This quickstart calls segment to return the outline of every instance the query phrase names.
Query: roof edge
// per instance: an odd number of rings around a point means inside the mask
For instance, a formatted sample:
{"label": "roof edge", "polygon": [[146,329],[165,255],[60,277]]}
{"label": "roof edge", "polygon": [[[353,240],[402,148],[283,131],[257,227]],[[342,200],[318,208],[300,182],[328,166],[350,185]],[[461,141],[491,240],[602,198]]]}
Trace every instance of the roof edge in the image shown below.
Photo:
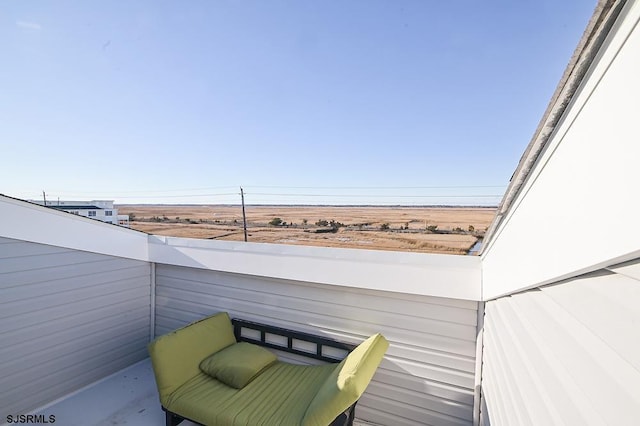
{"label": "roof edge", "polygon": [[557,125],[563,117],[577,90],[624,6],[628,0],[600,0],[572,56],[536,129],[511,178],[504,196],[499,206],[495,217],[486,234],[480,255],[483,254],[492,241],[497,230],[530,176],[530,174],[548,143]]}
{"label": "roof edge", "polygon": [[36,243],[95,253],[146,261],[148,261],[148,234],[138,231],[97,220],[69,213],[58,209],[54,209],[16,198],[0,194],[0,215],[3,219],[0,223],[0,237],[10,239]]}

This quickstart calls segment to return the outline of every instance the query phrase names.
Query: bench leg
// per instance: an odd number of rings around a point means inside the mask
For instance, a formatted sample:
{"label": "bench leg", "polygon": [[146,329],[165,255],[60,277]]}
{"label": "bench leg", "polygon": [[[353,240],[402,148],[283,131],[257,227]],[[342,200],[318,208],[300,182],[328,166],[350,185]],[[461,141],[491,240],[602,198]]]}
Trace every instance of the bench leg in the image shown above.
{"label": "bench leg", "polygon": [[348,417],[347,426],[353,426],[353,424],[355,416],[355,408],[357,401],[348,409],[347,413]]}
{"label": "bench leg", "polygon": [[166,416],[166,426],[177,426],[179,423],[183,419],[171,412],[167,411],[165,412]]}
{"label": "bench leg", "polygon": [[355,415],[355,408],[357,401],[356,402],[336,418],[329,426],[353,426]]}

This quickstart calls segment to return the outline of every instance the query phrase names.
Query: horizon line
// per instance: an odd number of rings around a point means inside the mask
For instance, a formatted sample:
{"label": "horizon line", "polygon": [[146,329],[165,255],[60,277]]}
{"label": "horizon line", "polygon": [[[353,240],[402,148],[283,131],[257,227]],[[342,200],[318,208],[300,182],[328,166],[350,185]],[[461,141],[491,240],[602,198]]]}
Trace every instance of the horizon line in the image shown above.
{"label": "horizon line", "polygon": [[[418,205],[396,204],[245,204],[245,207],[385,207],[418,208],[491,208],[495,209],[499,207],[498,205],[462,205],[440,204],[426,204]],[[242,207],[241,203],[114,203],[115,206],[183,206],[187,207],[192,206],[210,206],[233,207]]]}

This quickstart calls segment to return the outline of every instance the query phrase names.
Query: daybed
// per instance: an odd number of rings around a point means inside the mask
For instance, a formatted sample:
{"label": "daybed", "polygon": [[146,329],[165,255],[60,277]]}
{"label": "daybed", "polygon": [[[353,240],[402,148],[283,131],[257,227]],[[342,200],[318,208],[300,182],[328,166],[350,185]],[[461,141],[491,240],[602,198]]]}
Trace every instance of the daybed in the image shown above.
{"label": "daybed", "polygon": [[[372,378],[388,346],[386,339],[380,333],[372,336],[356,347],[317,336],[240,320],[231,321],[227,313],[218,313],[160,337],[148,345],[162,407],[166,414],[167,425],[174,425],[184,419],[205,425],[302,425],[307,426],[352,425],[355,405]],[[328,354],[340,349],[346,349],[348,354],[341,362],[321,365],[297,365],[279,361],[265,346],[328,361],[336,361]],[[259,338],[254,339],[243,334],[243,329],[254,329]],[[316,347],[315,351],[309,352],[300,342],[312,342]],[[284,336],[286,344],[274,343],[276,335]]]}

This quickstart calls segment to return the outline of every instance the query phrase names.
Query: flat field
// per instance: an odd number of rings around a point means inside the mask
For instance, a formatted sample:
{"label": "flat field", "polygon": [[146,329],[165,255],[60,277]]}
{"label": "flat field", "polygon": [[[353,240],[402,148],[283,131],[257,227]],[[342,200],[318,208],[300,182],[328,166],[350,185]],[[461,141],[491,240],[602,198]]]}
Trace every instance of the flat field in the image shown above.
{"label": "flat field", "polygon": [[[459,254],[466,254],[490,224],[495,214],[495,208],[457,207],[416,207],[338,206],[255,206],[246,206],[248,241],[252,242],[385,250]],[[244,240],[241,206],[213,205],[119,205],[119,213],[132,215],[131,228],[153,234],[170,236],[237,241]]]}

